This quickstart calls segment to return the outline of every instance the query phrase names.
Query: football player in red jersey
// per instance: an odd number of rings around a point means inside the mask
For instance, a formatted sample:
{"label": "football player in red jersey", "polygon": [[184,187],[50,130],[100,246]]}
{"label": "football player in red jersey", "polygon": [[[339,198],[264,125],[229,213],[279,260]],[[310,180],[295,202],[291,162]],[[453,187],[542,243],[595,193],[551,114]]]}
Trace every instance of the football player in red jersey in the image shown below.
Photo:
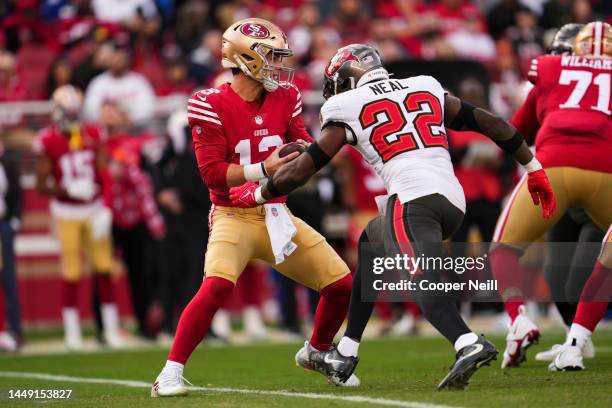
{"label": "football player in red jersey", "polygon": [[103,147],[104,142],[101,129],[97,125],[80,123],[79,119],[82,103],[82,96],[79,90],[69,84],[56,89],[52,97],[54,105],[53,116],[54,124],[40,131],[33,147],[38,156],[36,164],[37,191],[51,197],[50,209],[60,244],[63,284],[63,303],[62,316],[64,324],[66,346],[70,349],[81,349],[82,343],[77,304],[77,288],[81,273],[81,252],[86,251],[90,257],[101,304],[101,313],[105,340],[110,347],[119,347],[124,343],[119,334],[119,321],[111,277],[112,259],[112,248],[110,232],[112,215],[103,198],[104,186],[108,180],[105,168],[106,162]]}
{"label": "football player in red jersey", "polygon": [[[296,364],[311,370],[310,353],[331,348],[333,338],[345,318],[349,303],[352,280],[348,267],[319,233],[287,211],[283,197],[267,205],[253,208],[236,208],[229,196],[230,187],[256,182],[274,174],[279,167],[297,156],[297,151],[280,159],[279,151],[286,142],[296,142],[308,144],[311,140],[301,120],[302,100],[300,92],[291,83],[293,70],[283,66],[283,58],[292,54],[284,34],[277,26],[263,19],[249,18],[232,24],[223,35],[222,64],[233,71],[232,83],[194,93],[188,101],[188,115],[198,164],[202,178],[209,188],[213,205],[209,216],[210,233],[205,260],[203,285],[182,313],[167,362],[154,384],[151,393],[152,397],[182,395],[187,392],[182,377],[184,364],[205,335],[215,312],[223,304],[250,259],[261,259],[272,265],[283,274],[319,292],[321,297],[316,313],[312,337],[296,355]],[[355,376],[352,384],[358,385]]]}
{"label": "football player in red jersey", "polygon": [[[517,366],[525,359],[525,350],[539,339],[539,329],[524,313],[519,256],[528,245],[546,232],[571,207],[583,208],[599,227],[606,230],[612,221],[612,163],[609,158],[612,147],[612,125],[610,95],[612,68],[612,29],[607,23],[595,22],[587,25],[577,35],[574,45],[575,55],[544,55],[533,60],[528,76],[534,87],[512,121],[518,129],[528,134],[538,131],[535,143],[537,157],[547,171],[556,196],[559,210],[555,216],[550,218],[540,217],[530,204],[528,185],[524,179],[517,185],[499,219],[494,236],[494,243],[490,257],[493,272],[512,322],[501,367]],[[591,317],[578,312],[569,333],[572,339],[577,338],[580,349],[584,346],[596,324]],[[611,274],[612,261],[600,257],[591,279]],[[581,361],[572,367],[583,366]],[[563,363],[556,367],[562,369]]]}

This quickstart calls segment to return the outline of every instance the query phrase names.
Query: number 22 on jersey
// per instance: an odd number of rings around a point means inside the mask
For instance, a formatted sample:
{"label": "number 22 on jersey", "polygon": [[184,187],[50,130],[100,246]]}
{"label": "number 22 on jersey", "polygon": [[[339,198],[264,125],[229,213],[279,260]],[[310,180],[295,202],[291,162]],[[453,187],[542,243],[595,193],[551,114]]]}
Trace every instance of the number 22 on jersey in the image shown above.
{"label": "number 22 on jersey", "polygon": [[408,93],[401,104],[394,100],[388,98],[378,99],[364,105],[358,117],[363,130],[371,129],[370,142],[385,163],[399,154],[421,148],[438,147],[448,148],[448,143],[443,124],[443,111],[438,98],[426,91]]}

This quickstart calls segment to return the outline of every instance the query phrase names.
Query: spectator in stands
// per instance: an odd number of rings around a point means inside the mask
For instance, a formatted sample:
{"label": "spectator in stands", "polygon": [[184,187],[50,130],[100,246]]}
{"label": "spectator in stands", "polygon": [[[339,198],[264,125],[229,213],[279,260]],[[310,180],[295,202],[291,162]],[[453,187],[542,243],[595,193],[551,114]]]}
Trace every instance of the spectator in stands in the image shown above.
{"label": "spectator in stands", "polygon": [[6,51],[0,53],[0,102],[5,102],[20,101],[26,99],[27,93],[27,89],[15,72],[15,60],[12,54]]}
{"label": "spectator in stands", "polygon": [[106,103],[102,108],[100,120],[109,135],[108,149],[110,159],[108,168],[112,179],[111,188],[111,208],[113,212],[113,239],[115,247],[119,249],[128,274],[133,309],[136,317],[138,335],[143,338],[151,338],[147,323],[147,314],[151,305],[153,289],[149,283],[152,279],[146,267],[147,253],[147,245],[150,236],[160,241],[165,235],[165,223],[158,210],[154,197],[153,189],[150,178],[140,167],[140,154],[139,145],[127,132],[129,125],[129,119],[125,111],[117,103]]}
{"label": "spectator in stands", "polygon": [[178,8],[176,15],[175,33],[177,46],[178,45],[184,54],[188,54],[192,50],[198,47],[201,40],[211,29],[208,23],[209,17],[209,3],[198,0],[188,0],[183,5]]}
{"label": "spectator in stands", "polygon": [[182,58],[175,58],[165,62],[164,78],[161,84],[155,89],[157,96],[183,95],[186,98],[194,88],[195,83],[188,78],[188,65]]}
{"label": "spectator in stands", "polygon": [[528,8],[521,4],[520,0],[500,0],[488,14],[488,22],[489,30],[494,39],[497,39],[505,33],[507,29],[516,25],[516,14],[522,11],[529,10]]}
{"label": "spectator in stands", "polygon": [[95,16],[99,21],[120,24],[127,28],[134,33],[149,36],[155,35],[160,25],[157,8],[154,0],[92,0],[92,6]]}
{"label": "spectator in stands", "polygon": [[130,49],[116,42],[111,58],[109,60],[109,66],[107,71],[94,78],[89,85],[85,94],[84,113],[86,120],[96,121],[99,117],[103,103],[110,101],[119,102],[125,107],[130,123],[136,127],[142,127],[148,124],[154,113],[154,92],[148,80],[143,76],[130,70]]}
{"label": "spectator in stands", "polygon": [[190,58],[189,77],[198,84],[204,84],[209,82],[216,72],[220,70],[220,56],[222,41],[222,37],[221,32],[215,30],[211,30],[202,36],[199,46],[192,51]]}
{"label": "spectator in stands", "polygon": [[54,90],[64,85],[72,84],[72,75],[73,71],[72,67],[69,62],[65,59],[57,59],[51,68],[51,72],[48,81],[47,94],[50,95],[52,94]]}
{"label": "spectator in stands", "polygon": [[444,38],[456,56],[464,58],[476,59],[486,61],[495,58],[495,45],[487,32],[486,24],[480,9],[466,0],[440,0],[432,5],[432,10],[438,17],[441,21],[441,31]]}
{"label": "spectator in stands", "polygon": [[[5,314],[0,304],[0,350],[5,349],[9,350],[14,349],[21,340],[23,334],[22,331],[18,290],[16,280],[14,239],[16,232],[20,229],[23,197],[20,181],[18,163],[12,155],[5,151],[4,146],[0,141],[0,236],[1,246],[0,285],[4,295],[8,325],[12,335],[13,342],[5,332],[2,322],[5,318]],[[0,297],[0,303],[4,302]]]}

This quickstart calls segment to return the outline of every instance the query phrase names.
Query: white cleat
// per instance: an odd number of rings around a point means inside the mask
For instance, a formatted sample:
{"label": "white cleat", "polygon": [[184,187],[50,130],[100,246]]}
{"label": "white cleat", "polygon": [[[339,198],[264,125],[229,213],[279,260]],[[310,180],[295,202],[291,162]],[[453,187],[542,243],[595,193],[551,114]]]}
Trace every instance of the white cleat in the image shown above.
{"label": "white cleat", "polygon": [[188,394],[188,390],[185,384],[185,379],[179,370],[178,370],[165,367],[158,376],[151,389],[151,398],[162,397],[184,396]]}
{"label": "white cleat", "polygon": [[578,371],[586,369],[583,362],[583,355],[581,350],[579,347],[572,345],[564,345],[560,347],[560,351],[555,358],[554,361],[549,364],[548,371]]}
{"label": "white cleat", "polygon": [[18,344],[17,342],[9,333],[5,332],[0,332],[0,352],[16,352],[18,348]]}
{"label": "white cleat", "polygon": [[519,308],[519,313],[511,326],[506,339],[507,343],[502,359],[501,368],[514,367],[519,366],[526,358],[526,352],[529,347],[538,342],[540,335],[539,330],[526,314],[525,307],[521,305]]}
{"label": "white cleat", "polygon": [[412,314],[408,313],[404,313],[404,314],[392,327],[390,331],[392,335],[397,336],[402,336],[414,334],[416,330],[416,320]]}
{"label": "white cleat", "polygon": [[[315,367],[313,363],[310,358],[311,353],[319,352],[311,346],[308,341],[305,341],[304,346],[296,353],[295,358],[296,365],[305,369],[305,370],[309,370],[319,372]],[[333,378],[327,377],[329,382],[333,384],[338,386],[349,387],[358,387],[361,383],[359,378],[353,373],[345,382],[337,381]],[[322,371],[321,374],[326,375]]]}
{"label": "white cleat", "polygon": [[[555,344],[550,349],[536,354],[535,360],[540,361],[554,361],[557,356],[565,349],[566,345],[559,344]],[[582,357],[585,358],[590,359],[594,358],[595,354],[595,350],[594,345],[590,337],[586,342],[582,350]]]}

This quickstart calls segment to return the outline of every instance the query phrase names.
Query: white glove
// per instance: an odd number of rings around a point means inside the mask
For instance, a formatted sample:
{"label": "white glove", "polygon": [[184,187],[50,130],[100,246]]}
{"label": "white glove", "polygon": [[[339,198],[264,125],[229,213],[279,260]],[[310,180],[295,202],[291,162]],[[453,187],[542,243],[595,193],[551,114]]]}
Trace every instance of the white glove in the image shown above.
{"label": "white glove", "polygon": [[90,216],[89,223],[93,240],[96,241],[110,235],[111,231],[113,217],[110,209],[103,206]]}
{"label": "white glove", "polygon": [[68,196],[71,198],[84,201],[89,201],[95,196],[98,191],[98,187],[94,183],[93,181],[86,179],[78,179],[67,184],[66,188]]}

